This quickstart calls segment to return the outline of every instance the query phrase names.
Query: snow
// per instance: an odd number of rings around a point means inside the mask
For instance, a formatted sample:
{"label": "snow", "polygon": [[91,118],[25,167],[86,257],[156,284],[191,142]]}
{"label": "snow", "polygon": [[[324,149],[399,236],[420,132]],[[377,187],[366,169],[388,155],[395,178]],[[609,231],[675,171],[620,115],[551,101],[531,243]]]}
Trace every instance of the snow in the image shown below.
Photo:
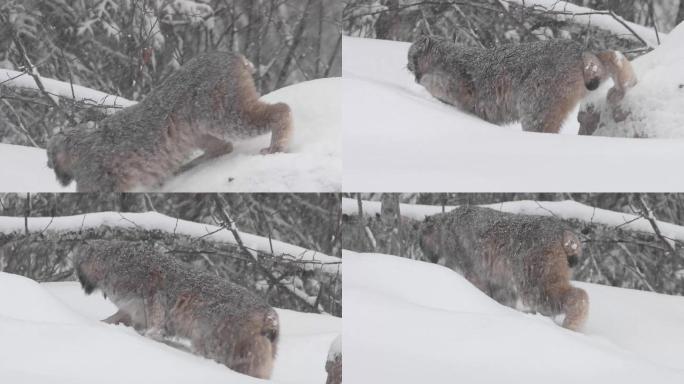
{"label": "snow", "polygon": [[85,296],[77,282],[69,282],[40,284],[20,276],[0,272],[0,382],[29,384],[46,382],[70,384],[139,382],[154,383],[187,383],[191,382],[214,383],[324,383],[326,378],[325,364],[329,346],[341,331],[341,319],[329,316],[300,313],[281,309],[277,310],[281,321],[281,338],[272,381],[260,380],[239,374],[213,361],[178,350],[139,335],[130,328],[98,322],[116,311],[115,306],[100,295]]}
{"label": "snow", "polygon": [[684,138],[684,73],[681,69],[684,65],[684,23],[680,23],[669,35],[669,38],[653,51],[632,61],[632,65],[638,77],[638,82],[636,86],[628,90],[625,97],[620,104],[620,109],[631,112],[624,121],[616,124],[613,119],[612,107],[601,96],[611,85],[606,83],[600,92],[591,93],[582,104],[582,108],[592,105],[601,111],[601,125],[594,134],[601,136],[630,137]]}
{"label": "snow", "polygon": [[60,192],[75,192],[75,182],[66,187],[62,187],[57,180],[55,176],[54,171],[47,166],[47,155],[44,149],[0,143],[0,185],[0,191],[7,192],[39,192],[43,191]]}
{"label": "snow", "polygon": [[607,192],[618,190],[643,191],[645,187],[649,190],[672,191],[684,189],[684,178],[670,177],[668,167],[684,161],[684,141],[669,139],[640,139],[575,136],[579,126],[573,111],[559,135],[522,132],[519,124],[504,127],[493,125],[434,99],[425,89],[416,83],[406,67],[408,43],[343,37],[343,97],[344,131],[343,136],[344,190],[360,192],[389,191],[473,192],[525,191],[543,190],[550,192],[586,191]]}
{"label": "snow", "polygon": [[[259,150],[269,146],[271,133],[235,143],[235,149],[233,153],[207,162],[167,181],[160,189],[164,192],[336,192],[341,190],[342,177],[341,132],[341,78],[329,78],[305,82],[282,88],[261,98],[268,102],[287,102],[292,109],[294,120],[294,135],[289,152],[267,155],[259,155]],[[62,192],[75,190],[75,182],[65,189],[57,182],[53,172],[47,166],[47,158],[45,151],[32,148],[0,144],[0,164],[13,164],[13,167],[0,167],[0,191],[15,192]]]}
{"label": "snow", "polygon": [[[225,229],[219,231],[220,227],[212,225],[177,219],[156,212],[134,213],[108,212],[98,212],[80,215],[55,217],[29,217],[25,223],[29,232],[58,231],[77,231],[104,226],[144,230],[155,230],[195,237],[202,236],[203,240],[237,244],[231,232]],[[275,256],[290,257],[295,260],[312,262],[304,264],[303,268],[320,270],[327,273],[337,274],[341,269],[341,259],[294,245],[247,233],[240,232],[241,239],[247,248],[270,254],[272,249]],[[6,234],[25,230],[23,217],[16,217],[0,216],[0,233]]]}
{"label": "snow", "polygon": [[684,298],[583,283],[575,283],[587,291],[591,305],[588,321],[583,333],[576,333],[560,327],[544,316],[527,314],[500,305],[478,290],[457,273],[438,265],[386,255],[345,252],[344,332],[345,382],[423,383],[500,383],[504,382],[549,383],[610,382],[627,384],[648,382],[669,383],[684,383],[684,362],[678,354],[684,341]]}
{"label": "snow", "polygon": [[[655,233],[649,221],[639,215],[613,211],[594,207],[571,200],[561,201],[542,201],[521,200],[489,204],[484,204],[480,206],[504,212],[527,215],[546,216],[551,216],[567,220],[574,219],[590,223],[595,223],[613,227],[619,227],[624,230],[628,230],[653,234]],[[417,220],[424,220],[426,216],[442,213],[442,206],[413,204],[400,204],[400,212],[402,216]],[[684,227],[664,221],[655,220],[664,237],[684,242]],[[379,215],[381,210],[381,201],[362,201],[363,215]],[[356,199],[342,198],[342,212],[349,215],[358,214],[358,203]],[[445,206],[444,208],[447,212],[457,207],[455,206]]]}
{"label": "snow", "polygon": [[[544,11],[560,12],[569,14],[558,14],[554,15],[557,20],[570,20],[577,24],[585,24],[608,31],[623,38],[639,41],[625,26],[610,15],[604,14],[590,14],[598,11],[593,9],[576,5],[566,1],[550,0],[505,0],[509,2]],[[627,21],[620,17],[620,19],[645,41],[649,47],[654,47],[658,46],[658,36],[661,42],[667,38],[667,34],[659,32],[657,37],[653,28],[648,27]]]}

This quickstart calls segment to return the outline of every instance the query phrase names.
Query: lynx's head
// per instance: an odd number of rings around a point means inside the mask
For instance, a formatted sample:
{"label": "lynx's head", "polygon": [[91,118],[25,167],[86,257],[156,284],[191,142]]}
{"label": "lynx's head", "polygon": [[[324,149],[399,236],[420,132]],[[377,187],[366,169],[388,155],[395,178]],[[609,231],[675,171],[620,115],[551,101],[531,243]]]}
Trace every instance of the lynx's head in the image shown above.
{"label": "lynx's head", "polygon": [[438,263],[440,258],[440,241],[439,237],[440,235],[438,226],[431,216],[426,216],[425,220],[417,226],[419,233],[419,246],[425,258],[432,263]]}
{"label": "lynx's head", "polygon": [[414,74],[416,82],[420,83],[422,76],[429,70],[431,65],[441,54],[442,46],[449,43],[447,39],[435,36],[424,35],[418,38],[410,47],[408,53],[408,61],[407,68]]}
{"label": "lynx's head", "polygon": [[76,246],[71,253],[72,262],[78,279],[86,294],[90,294],[99,289],[99,284],[105,275],[104,267],[99,261],[93,248],[87,243],[84,242]]}

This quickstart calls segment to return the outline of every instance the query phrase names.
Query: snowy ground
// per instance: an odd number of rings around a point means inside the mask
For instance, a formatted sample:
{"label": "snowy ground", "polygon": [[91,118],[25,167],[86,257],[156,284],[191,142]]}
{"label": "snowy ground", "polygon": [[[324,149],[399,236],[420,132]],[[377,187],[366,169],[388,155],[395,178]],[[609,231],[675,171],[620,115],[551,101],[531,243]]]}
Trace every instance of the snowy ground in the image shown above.
{"label": "snowy ground", "polygon": [[345,37],[343,41],[344,189],[348,191],[429,191],[433,192],[464,191],[524,191],[543,190],[551,192],[585,191],[646,190],[674,191],[684,189],[684,178],[670,176],[676,165],[684,161],[684,139],[635,139],[575,136],[579,126],[574,115],[567,120],[561,135],[522,132],[519,124],[503,127],[494,125],[433,99],[424,88],[415,83],[406,66],[407,43]]}
{"label": "snowy ground", "polygon": [[588,321],[582,334],[561,328],[546,317],[522,313],[500,305],[473,286],[458,274],[441,266],[388,255],[345,252],[344,303],[344,366],[345,383],[487,383],[522,382],[534,384],[561,383],[684,383],[684,362],[680,354],[684,339],[684,298],[583,283],[575,283],[589,293],[591,307]]}
{"label": "snowy ground", "polygon": [[[270,134],[235,143],[235,152],[201,165],[166,182],[161,191],[169,192],[332,192],[341,190],[342,177],[341,140],[341,78],[332,78],[309,81],[283,88],[264,96],[263,100],[270,102],[287,102],[293,110],[295,131],[290,152],[261,156],[258,151],[270,144]],[[75,183],[66,188],[60,186],[53,173],[48,167],[45,151],[34,148],[0,144],[0,191],[15,192],[66,192],[75,190]]]}
{"label": "snowy ground", "polygon": [[[267,382],[236,373],[217,363],[170,347],[139,335],[127,327],[104,324],[98,321],[115,312],[115,307],[100,295],[85,296],[77,282],[39,284],[27,278],[0,272],[0,370],[0,383],[34,384],[53,383],[57,384],[116,383],[224,383],[252,383]],[[273,383],[326,383],[325,364],[329,347],[341,330],[341,318],[279,310],[282,336],[272,379]]]}

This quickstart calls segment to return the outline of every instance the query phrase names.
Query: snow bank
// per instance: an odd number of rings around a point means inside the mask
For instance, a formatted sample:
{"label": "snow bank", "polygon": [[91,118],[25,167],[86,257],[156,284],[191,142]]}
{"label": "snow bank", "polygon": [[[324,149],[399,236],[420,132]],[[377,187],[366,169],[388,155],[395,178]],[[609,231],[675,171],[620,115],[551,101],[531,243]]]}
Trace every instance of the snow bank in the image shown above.
{"label": "snow bank", "polygon": [[592,108],[600,113],[598,128],[593,134],[599,136],[632,137],[684,138],[684,70],[684,23],[680,23],[670,34],[668,39],[655,50],[632,61],[633,66],[638,78],[638,84],[628,91],[624,99],[620,102],[619,107],[622,111],[629,111],[629,115],[619,122],[614,121],[616,116],[620,116],[602,95],[612,86],[611,81],[604,84],[600,92],[591,93],[582,103],[581,110]]}
{"label": "snow bank", "polygon": [[[98,212],[81,215],[56,217],[29,217],[27,223],[30,232],[55,231],[77,231],[84,229],[105,226],[147,230],[158,230],[170,233],[187,235],[193,237],[203,236],[205,240],[237,244],[231,232],[227,229],[219,230],[218,226],[177,219],[156,212],[134,213],[108,212]],[[270,254],[272,245],[274,255],[290,255],[294,260],[311,261],[303,266],[307,269],[320,270],[329,273],[338,273],[341,269],[341,258],[330,256],[276,240],[269,242],[268,238],[241,232],[241,238],[245,246],[251,249]],[[24,218],[0,216],[0,233],[9,233],[17,231],[24,231]]]}
{"label": "snow bank", "polygon": [[[594,207],[570,200],[564,201],[543,201],[521,200],[489,204],[484,204],[480,206],[504,212],[527,215],[546,216],[552,216],[562,219],[574,219],[590,223],[596,223],[628,230],[656,234],[648,220],[634,214],[613,211]],[[442,213],[442,206],[411,204],[400,204],[400,211],[402,216],[422,221],[426,216]],[[656,220],[661,233],[667,238],[684,242],[684,226],[677,225],[663,221]],[[356,199],[342,198],[342,212],[349,215],[358,215],[358,203]],[[381,213],[381,201],[362,201],[364,215],[376,215]],[[450,211],[458,206],[444,206],[445,211]]]}
{"label": "snow bank", "polygon": [[648,46],[653,47],[658,46],[658,36],[661,42],[667,38],[667,34],[660,32],[657,37],[653,28],[647,27],[631,22],[627,21],[620,17],[624,25],[610,15],[604,14],[590,14],[597,11],[589,8],[576,5],[565,1],[551,0],[505,0],[509,2],[544,11],[560,12],[554,16],[559,20],[570,20],[577,24],[584,24],[608,31],[623,38],[639,41],[637,37],[625,27],[626,24],[630,28],[645,41]]}
{"label": "snow bank", "polygon": [[0,273],[0,382],[29,384],[46,382],[70,384],[140,382],[151,383],[187,383],[191,382],[214,383],[324,383],[326,378],[325,365],[329,345],[341,331],[341,319],[328,316],[301,313],[285,310],[278,310],[281,321],[281,340],[272,381],[260,380],[239,374],[213,361],[177,350],[139,335],[130,328],[105,324],[97,321],[116,312],[115,306],[99,295],[85,296],[76,282],[40,284],[16,275]]}
{"label": "snow bank", "polygon": [[[233,153],[212,160],[167,181],[160,189],[164,192],[335,192],[341,190],[342,177],[341,140],[341,78],[331,78],[305,82],[282,88],[265,96],[261,99],[268,102],[287,102],[293,110],[295,130],[290,152],[262,156],[258,151],[270,145],[270,133],[265,135],[234,143],[236,148]],[[56,180],[53,171],[46,167],[47,157],[44,150],[0,144],[0,163],[14,165],[10,167],[0,167],[0,191],[15,192],[59,192],[75,190],[75,182],[64,189]]]}
{"label": "snow bank", "polygon": [[500,305],[478,290],[458,274],[441,266],[386,255],[345,252],[344,335],[345,381],[353,383],[497,383],[509,382],[546,383],[614,382],[625,383],[681,383],[684,378],[684,362],[675,351],[679,351],[684,340],[684,298],[588,284],[578,284],[588,291],[592,303],[585,333],[577,333],[561,328],[546,317],[521,313]]}
{"label": "snow bank", "polygon": [[496,126],[438,101],[414,81],[406,66],[408,43],[344,37],[343,77],[344,151],[345,190],[363,192],[385,191],[478,192],[485,190],[493,192],[514,190],[525,191],[544,190],[550,192],[587,191],[606,192],[618,190],[642,191],[646,185],[651,190],[671,191],[684,189],[684,178],[671,177],[667,167],[684,161],[684,140],[644,140],[616,138],[574,136],[579,127],[574,112],[566,122],[561,135],[521,132],[519,124],[506,127]]}

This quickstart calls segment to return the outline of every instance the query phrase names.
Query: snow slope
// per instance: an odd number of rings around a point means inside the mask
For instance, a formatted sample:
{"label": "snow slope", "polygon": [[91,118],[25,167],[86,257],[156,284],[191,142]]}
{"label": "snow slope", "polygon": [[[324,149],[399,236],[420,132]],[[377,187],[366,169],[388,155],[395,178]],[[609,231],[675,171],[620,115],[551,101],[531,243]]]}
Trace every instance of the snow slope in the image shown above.
{"label": "snow slope", "polygon": [[486,383],[523,382],[532,384],[563,383],[684,383],[684,363],[679,352],[684,342],[684,298],[583,283],[576,283],[588,292],[591,305],[589,318],[583,333],[576,333],[560,327],[546,317],[522,313],[500,305],[478,290],[458,274],[441,266],[388,255],[345,252],[344,333],[345,381],[352,383]]}
{"label": "snow slope", "polygon": [[[77,282],[39,284],[29,279],[12,274],[0,273],[0,376],[0,382],[29,384],[48,383],[80,384],[93,383],[188,383],[193,382],[210,383],[252,383],[267,382],[239,374],[213,361],[177,350],[139,335],[130,328],[105,324],[97,321],[114,313],[117,309],[100,295],[85,296]],[[271,383],[324,383],[326,378],[325,363],[329,347],[341,329],[341,319],[335,317],[301,313],[279,309],[282,334],[278,356]]]}
{"label": "snow slope", "polygon": [[345,191],[428,191],[433,192],[466,191],[545,191],[552,192],[585,191],[646,190],[672,191],[684,189],[684,178],[669,176],[684,159],[684,139],[635,139],[574,136],[579,127],[574,113],[566,122],[561,135],[522,132],[518,123],[507,128],[494,125],[433,99],[424,88],[415,83],[406,66],[407,43],[344,37],[343,48],[344,181]]}
{"label": "snow slope", "polygon": [[[235,152],[208,162],[167,181],[160,189],[165,192],[330,192],[341,190],[342,166],[340,138],[341,126],[341,78],[331,78],[305,82],[279,89],[261,98],[269,102],[285,102],[289,104],[293,112],[295,130],[290,152],[268,155],[260,155],[259,150],[268,146],[270,142],[270,134],[234,143]],[[32,148],[0,144],[0,191],[13,192],[62,192],[75,190],[75,183],[66,188],[60,186],[53,173],[46,165],[47,159],[45,151]]]}

